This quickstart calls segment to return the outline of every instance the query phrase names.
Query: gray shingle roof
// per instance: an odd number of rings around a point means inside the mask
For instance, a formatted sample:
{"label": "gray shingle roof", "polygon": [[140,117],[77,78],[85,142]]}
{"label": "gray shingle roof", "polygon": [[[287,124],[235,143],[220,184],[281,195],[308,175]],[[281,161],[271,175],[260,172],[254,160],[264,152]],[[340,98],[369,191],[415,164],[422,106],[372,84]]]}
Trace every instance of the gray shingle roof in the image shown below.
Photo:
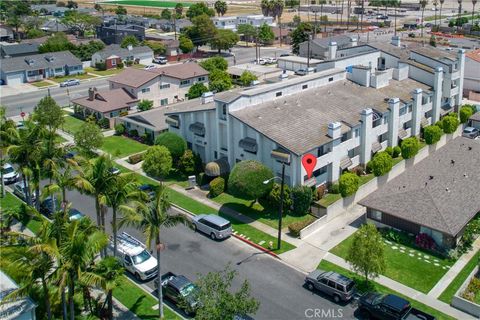
{"label": "gray shingle roof", "polygon": [[114,44],[113,44],[104,48],[103,50],[96,52],[102,59],[105,59],[112,55],[116,55],[122,58],[122,59],[126,59],[129,56],[137,54],[149,53],[153,53],[152,49],[147,46],[141,46],[133,47],[131,51],[125,48],[121,48],[120,45]]}
{"label": "gray shingle roof", "polygon": [[[417,88],[429,91],[429,87],[411,79],[406,79],[402,81],[391,80],[388,86],[378,89],[370,87],[364,87],[347,80],[336,82],[322,87],[309,89],[297,94],[282,97],[254,106],[231,112],[230,115],[238,119],[290,151],[300,155],[320,146],[331,140],[327,135],[329,122],[343,121],[342,129],[346,129],[348,125],[353,126],[358,124],[361,116],[360,112],[366,108],[373,108],[381,112],[387,111],[387,98],[397,97],[404,101],[409,101],[413,90]],[[264,88],[260,87],[242,92],[242,96],[251,93],[259,93],[275,86],[271,85]],[[303,81],[307,77],[313,77],[317,74],[313,74],[290,80],[290,84],[296,81]],[[284,86],[288,82],[281,82],[277,87]]]}
{"label": "gray shingle roof", "polygon": [[[71,66],[83,65],[81,61],[69,51],[62,51],[60,52],[56,52],[40,54],[18,57],[8,58],[4,58],[0,60],[0,69],[4,72],[10,72],[26,70],[35,70],[49,68],[58,68],[66,65]],[[53,56],[53,60],[49,61],[45,58],[49,56]],[[26,62],[29,60],[33,60],[33,64],[30,65]]]}
{"label": "gray shingle roof", "polygon": [[480,198],[479,194],[480,186],[480,141],[461,137],[457,137],[438,150],[385,185],[358,203],[364,206],[369,207],[426,227],[440,231],[455,237],[480,209]]}
{"label": "gray shingle roof", "polygon": [[168,129],[168,125],[165,121],[165,114],[166,108],[162,106],[162,107],[152,109],[147,111],[135,113],[127,116],[122,119],[128,120],[126,121],[137,123],[141,125],[146,125],[150,127],[156,131],[162,131]]}
{"label": "gray shingle roof", "polygon": [[325,38],[317,38],[312,40],[312,42],[319,46],[323,48],[328,49],[330,42],[335,42],[337,43],[337,47],[340,48],[347,46],[351,43],[352,39],[357,39],[357,37],[356,36],[352,36],[338,35],[340,36],[336,36]]}
{"label": "gray shingle roof", "polygon": [[471,120],[476,121],[480,121],[480,112],[477,112],[471,116],[470,119]]}
{"label": "gray shingle roof", "polygon": [[22,44],[6,45],[2,45],[1,47],[2,55],[8,56],[12,56],[30,54],[34,54],[38,53],[38,49],[39,45],[34,43],[20,43]]}

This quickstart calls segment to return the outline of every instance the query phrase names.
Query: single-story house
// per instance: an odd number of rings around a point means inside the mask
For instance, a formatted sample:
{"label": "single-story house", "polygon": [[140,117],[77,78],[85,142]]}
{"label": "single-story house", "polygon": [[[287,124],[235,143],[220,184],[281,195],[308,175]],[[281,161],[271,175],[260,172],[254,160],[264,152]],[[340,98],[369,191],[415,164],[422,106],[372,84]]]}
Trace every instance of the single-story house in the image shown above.
{"label": "single-story house", "polygon": [[5,25],[0,25],[0,41],[12,41],[14,38],[14,33],[13,29]]}
{"label": "single-story house", "polygon": [[19,43],[17,44],[5,45],[1,45],[0,48],[0,55],[2,58],[11,57],[16,57],[37,54],[39,45],[35,43]]}
{"label": "single-story house", "polygon": [[474,127],[480,130],[480,111],[478,112],[477,112],[470,117],[468,122],[469,124],[469,126]]}
{"label": "single-story house", "polygon": [[160,134],[168,130],[168,125],[165,120],[166,120],[165,113],[166,108],[155,108],[150,110],[142,112],[138,112],[133,114],[122,117],[116,119],[116,123],[123,123],[125,127],[128,131],[133,130],[137,130],[139,135],[147,134],[151,135],[153,140]]}
{"label": "single-story house", "polygon": [[19,57],[3,58],[0,61],[0,75],[5,84],[10,85],[38,81],[48,78],[57,76],[74,75],[83,73],[83,66],[81,61],[69,51],[60,51],[62,52],[57,52],[38,54]]}
{"label": "single-story house", "polygon": [[[295,29],[291,28],[285,28],[285,27],[281,29],[281,32],[282,44],[290,44],[291,42],[291,40],[290,33]],[[279,44],[280,42],[280,28],[278,27],[272,27],[272,30],[274,34],[274,44]]]}
{"label": "single-story house", "polygon": [[40,28],[42,30],[46,32],[67,32],[71,29],[57,19],[51,19],[53,20],[48,20],[44,22]]}
{"label": "single-story house", "polygon": [[359,202],[359,203],[367,208],[367,219],[380,227],[388,227],[401,230],[416,235],[423,233],[429,235],[439,247],[452,248],[457,245],[467,225],[480,211],[479,191],[480,187],[480,172],[479,168],[480,150],[480,143],[472,139],[457,137],[414,166],[407,169],[401,174]]}
{"label": "single-story house", "polygon": [[10,300],[7,302],[2,300],[9,294],[15,290],[19,288],[19,287],[10,277],[0,270],[0,319],[7,320],[36,320],[35,311],[37,306],[35,302],[29,297],[21,297]]}
{"label": "single-story house", "polygon": [[106,68],[108,69],[115,68],[120,62],[127,61],[134,61],[141,64],[151,64],[153,59],[153,52],[151,48],[147,46],[140,46],[134,47],[130,46],[127,48],[121,48],[120,45],[112,44],[97,52],[93,54],[91,61],[93,67],[97,63],[106,63]]}
{"label": "single-story house", "polygon": [[92,114],[98,119],[102,119],[105,118],[110,119],[110,126],[113,126],[113,118],[119,116],[123,113],[127,112],[131,109],[134,108],[139,100],[133,96],[126,90],[121,88],[109,90],[98,90],[95,88],[89,88],[88,92],[88,96],[75,99],[71,101],[76,109],[83,113],[84,118]]}

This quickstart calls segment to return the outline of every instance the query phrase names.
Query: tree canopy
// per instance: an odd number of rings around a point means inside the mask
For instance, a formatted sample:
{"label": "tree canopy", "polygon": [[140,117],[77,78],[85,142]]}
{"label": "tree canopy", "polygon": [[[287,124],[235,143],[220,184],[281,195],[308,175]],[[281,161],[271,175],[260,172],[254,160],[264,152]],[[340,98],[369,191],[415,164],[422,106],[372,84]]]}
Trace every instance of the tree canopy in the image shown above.
{"label": "tree canopy", "polygon": [[253,160],[245,160],[237,163],[232,170],[229,176],[228,183],[228,189],[231,194],[237,197],[248,200],[254,200],[266,196],[271,190],[273,186],[273,180],[266,184],[263,182],[273,178],[273,174],[271,170],[260,162]]}
{"label": "tree canopy", "polygon": [[180,35],[179,40],[179,47],[183,53],[189,53],[193,51],[194,47],[194,45],[190,38],[189,38],[185,35]]}
{"label": "tree canopy", "polygon": [[208,92],[208,88],[202,83],[198,82],[200,83],[196,83],[190,87],[188,92],[187,95],[188,99],[194,99],[200,97],[203,93]]}
{"label": "tree canopy", "polygon": [[246,70],[241,74],[241,75],[239,79],[241,85],[245,87],[249,86],[253,83],[252,82],[258,79],[258,77],[251,72]]}
{"label": "tree canopy", "polygon": [[216,69],[218,70],[213,70],[209,75],[209,90],[212,91],[216,92],[220,92],[228,90],[232,87],[232,80],[229,74],[225,71],[220,70]]}
{"label": "tree canopy", "polygon": [[212,39],[209,42],[212,48],[213,49],[217,49],[219,54],[221,50],[227,50],[232,48],[239,40],[239,36],[234,31],[230,30],[226,30],[220,29],[219,31],[218,29],[216,36]]}
{"label": "tree canopy", "polygon": [[268,44],[272,44],[275,37],[274,33],[271,27],[265,23],[261,25],[258,31],[258,37],[261,43],[265,45]]}
{"label": "tree canopy", "polygon": [[207,15],[208,17],[212,17],[215,15],[215,11],[207,6],[207,4],[203,2],[199,2],[201,3],[196,3],[190,6],[186,12],[186,16],[193,22],[193,19],[199,16],[203,15]]}
{"label": "tree canopy", "polygon": [[139,46],[140,44],[139,40],[133,35],[128,35],[123,38],[120,46],[123,48],[127,48],[130,45],[134,47]]}
{"label": "tree canopy", "polygon": [[224,15],[227,11],[228,7],[226,2],[222,0],[217,0],[214,4],[215,11],[217,12],[218,16],[224,16]]}
{"label": "tree canopy", "polygon": [[74,134],[74,141],[77,147],[79,147],[83,152],[88,154],[93,152],[95,148],[96,149],[102,146],[103,142],[103,135],[98,125],[93,122],[87,121],[81,125],[80,129]]}
{"label": "tree canopy", "polygon": [[168,149],[171,156],[175,162],[182,156],[187,148],[186,141],[182,137],[175,133],[171,132],[165,132],[156,137],[155,144],[157,145],[166,147]]}
{"label": "tree canopy", "polygon": [[302,22],[290,33],[292,45],[292,52],[295,54],[299,54],[299,47],[300,43],[307,41],[309,39],[309,35],[312,31],[312,26],[310,23]]}
{"label": "tree canopy", "polygon": [[222,57],[218,56],[217,56],[206,59],[200,62],[200,66],[206,70],[212,73],[215,69],[216,70],[226,71],[228,67],[228,63],[227,60]]}
{"label": "tree canopy", "polygon": [[158,146],[153,146],[147,149],[145,153],[144,158],[142,165],[142,169],[149,175],[155,177],[164,177],[168,175],[172,167],[172,158],[168,149],[164,146],[160,146],[156,145]]}

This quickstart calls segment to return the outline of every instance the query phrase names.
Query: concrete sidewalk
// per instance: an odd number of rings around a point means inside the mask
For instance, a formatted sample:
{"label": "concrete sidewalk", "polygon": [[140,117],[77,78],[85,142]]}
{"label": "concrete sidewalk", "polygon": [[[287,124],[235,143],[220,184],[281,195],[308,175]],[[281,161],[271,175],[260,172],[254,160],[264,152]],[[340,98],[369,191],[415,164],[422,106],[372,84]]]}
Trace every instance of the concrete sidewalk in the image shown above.
{"label": "concrete sidewalk", "polygon": [[[406,296],[410,299],[415,300],[433,308],[446,314],[457,319],[467,320],[468,319],[477,319],[470,315],[452,307],[446,303],[442,302],[431,296],[422,293],[418,291],[393,280],[381,275],[374,280],[374,281],[399,293]],[[335,255],[331,253],[327,253],[324,258],[324,259],[341,267],[348,270],[353,271],[350,265],[342,258]]]}
{"label": "concrete sidewalk", "polygon": [[480,249],[480,238],[476,238],[478,239],[472,244],[472,250],[461,256],[456,262],[448,271],[437,283],[430,291],[427,295],[437,299],[442,293],[462,270],[465,266]]}

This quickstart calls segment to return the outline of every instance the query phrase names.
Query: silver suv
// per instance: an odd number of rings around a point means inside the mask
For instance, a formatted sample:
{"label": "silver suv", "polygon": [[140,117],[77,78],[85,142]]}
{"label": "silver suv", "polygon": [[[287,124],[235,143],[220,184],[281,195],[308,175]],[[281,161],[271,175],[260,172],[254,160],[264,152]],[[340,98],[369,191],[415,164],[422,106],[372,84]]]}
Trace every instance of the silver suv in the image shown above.
{"label": "silver suv", "polygon": [[332,297],[335,302],[338,303],[341,301],[348,301],[352,298],[356,291],[355,284],[353,280],[347,277],[332,271],[327,272],[323,270],[317,269],[308,274],[305,280],[305,284],[309,290],[313,291],[316,289]]}
{"label": "silver suv", "polygon": [[472,127],[465,127],[462,133],[462,136],[465,137],[469,138],[474,139],[478,136],[480,135],[480,131],[476,128]]}
{"label": "silver suv", "polygon": [[196,216],[192,218],[192,222],[194,230],[200,231],[210,236],[212,240],[220,239],[224,239],[230,236],[232,232],[231,223],[227,220],[219,216],[215,215],[208,215],[202,214]]}

